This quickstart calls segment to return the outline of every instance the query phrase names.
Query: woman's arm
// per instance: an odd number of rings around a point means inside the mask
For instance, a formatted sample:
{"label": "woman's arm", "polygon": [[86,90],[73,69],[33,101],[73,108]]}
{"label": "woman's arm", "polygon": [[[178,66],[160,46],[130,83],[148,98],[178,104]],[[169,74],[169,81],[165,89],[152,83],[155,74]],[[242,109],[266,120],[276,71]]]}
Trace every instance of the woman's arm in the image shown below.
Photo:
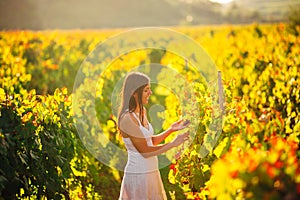
{"label": "woman's arm", "polygon": [[170,129],[168,129],[157,135],[153,135],[152,138],[153,145],[157,145],[161,143],[161,142],[165,140],[165,138],[169,136],[173,131],[169,128]]}
{"label": "woman's arm", "polygon": [[[185,128],[189,126],[189,121],[185,121],[188,123],[182,124],[183,120],[179,120],[171,125],[168,129],[164,131],[159,134],[155,135],[152,136],[152,141],[153,145],[157,145],[159,144],[167,138],[170,134],[174,132]],[[143,109],[144,113],[143,111],[144,116],[148,123],[147,115],[147,111],[144,107]]]}
{"label": "woman's arm", "polygon": [[168,143],[154,146],[149,146],[145,138],[138,138],[129,136],[133,144],[138,151],[138,152],[142,154],[143,157],[147,158],[152,156],[156,156],[161,154],[171,149],[171,148],[179,146],[181,144],[189,138],[189,133],[187,132],[176,136],[178,137],[176,137],[174,140]]}
{"label": "woman's arm", "polygon": [[139,153],[141,153],[143,157],[149,157],[158,155],[163,153],[174,147],[178,146],[188,139],[188,133],[184,133],[179,135],[172,141],[168,143],[154,146],[149,146],[146,139],[144,135],[141,131],[139,126],[136,123],[131,115],[132,114],[126,113],[122,118],[120,122],[120,131],[124,133],[126,133],[121,135],[125,135],[130,138],[133,144]]}
{"label": "woman's arm", "polygon": [[171,125],[170,128],[169,128],[161,133],[157,135],[152,136],[152,141],[154,145],[158,145],[159,144],[163,141],[164,141],[166,137],[167,137],[172,133],[176,131],[181,130],[189,126],[190,122],[189,121],[183,122],[183,120],[180,120],[176,122]]}

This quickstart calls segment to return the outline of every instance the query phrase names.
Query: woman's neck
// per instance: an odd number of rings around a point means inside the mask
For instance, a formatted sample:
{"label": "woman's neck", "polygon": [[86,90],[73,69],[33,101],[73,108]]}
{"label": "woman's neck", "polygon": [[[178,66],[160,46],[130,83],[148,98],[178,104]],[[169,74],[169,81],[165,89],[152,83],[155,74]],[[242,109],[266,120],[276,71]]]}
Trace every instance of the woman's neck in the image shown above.
{"label": "woman's neck", "polygon": [[137,108],[133,111],[137,114],[140,114],[141,112],[141,110],[139,106],[137,106]]}
{"label": "woman's neck", "polygon": [[137,114],[141,113],[140,112],[140,109],[138,108],[137,108],[133,111]]}

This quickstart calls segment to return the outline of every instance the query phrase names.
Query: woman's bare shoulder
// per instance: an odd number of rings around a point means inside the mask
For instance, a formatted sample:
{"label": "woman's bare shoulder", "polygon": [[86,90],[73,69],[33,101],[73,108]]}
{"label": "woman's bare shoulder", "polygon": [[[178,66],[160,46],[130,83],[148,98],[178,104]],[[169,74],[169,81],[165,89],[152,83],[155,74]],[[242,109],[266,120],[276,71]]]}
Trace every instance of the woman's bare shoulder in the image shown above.
{"label": "woman's bare shoulder", "polygon": [[137,120],[133,115],[132,113],[125,113],[120,119],[119,128],[121,132],[124,137],[134,137],[143,138],[144,136],[140,129],[139,124]]}
{"label": "woman's bare shoulder", "polygon": [[138,121],[137,120],[133,115],[131,112],[127,112],[123,114],[120,119],[120,124],[123,122],[129,123],[127,122],[133,122],[138,125]]}

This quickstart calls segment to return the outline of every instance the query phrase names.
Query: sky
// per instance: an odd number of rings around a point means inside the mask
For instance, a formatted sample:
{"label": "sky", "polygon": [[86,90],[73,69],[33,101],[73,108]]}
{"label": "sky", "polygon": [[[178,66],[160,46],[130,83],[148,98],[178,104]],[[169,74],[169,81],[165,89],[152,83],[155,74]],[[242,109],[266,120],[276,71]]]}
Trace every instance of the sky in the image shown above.
{"label": "sky", "polygon": [[231,2],[233,0],[211,0],[209,1],[221,3],[222,4]]}
{"label": "sky", "polygon": [[[210,0],[208,1],[224,4],[224,6],[207,3],[201,3],[209,0],[149,0],[145,1],[135,0],[91,0],[87,1],[77,0],[62,0],[58,1],[48,0],[0,0],[0,30],[13,29],[75,29],[79,28],[83,29],[100,28],[132,27],[149,26],[166,26],[211,24],[234,23],[245,23],[265,21],[271,22],[285,20],[286,12],[291,5],[300,5],[300,0]],[[231,16],[231,12],[226,12],[227,16],[224,17],[225,10],[229,8],[230,2],[239,2],[239,7]],[[253,10],[260,14],[254,19],[250,17]],[[238,15],[247,17],[245,18],[235,17]],[[70,6],[70,1],[76,2]]]}

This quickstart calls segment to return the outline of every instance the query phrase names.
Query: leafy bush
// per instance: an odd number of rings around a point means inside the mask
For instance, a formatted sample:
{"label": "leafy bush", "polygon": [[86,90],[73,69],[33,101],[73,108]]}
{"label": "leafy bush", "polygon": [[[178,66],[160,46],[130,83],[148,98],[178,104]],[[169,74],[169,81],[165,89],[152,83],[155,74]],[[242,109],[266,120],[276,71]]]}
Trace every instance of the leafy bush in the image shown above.
{"label": "leafy bush", "polygon": [[[193,83],[199,107],[199,111],[190,106],[186,111],[190,114],[199,113],[200,123],[192,144],[181,156],[162,171],[171,184],[166,184],[167,194],[173,199],[180,199],[185,197],[189,199],[228,198],[283,198],[299,196],[299,163],[300,115],[300,81],[300,50],[299,37],[289,33],[288,24],[268,25],[255,24],[246,26],[230,26],[191,28],[178,28],[177,30],[190,36],[196,40],[206,49],[222,72],[226,98],[226,116],[224,120],[222,133],[215,146],[215,137],[208,134],[207,130],[212,112],[211,97],[199,74],[193,73],[184,59],[168,52],[144,51],[136,51],[120,57],[114,61],[104,75],[103,82],[97,86],[96,110],[98,119],[112,142],[122,147],[111,111],[109,97],[115,84],[131,67],[152,62],[158,62],[163,65],[171,66]],[[1,140],[0,153],[0,193],[2,198],[41,198],[46,197],[51,199],[72,198],[117,199],[122,173],[108,168],[91,155],[82,145],[73,126],[71,104],[72,97],[71,92],[75,75],[80,64],[96,44],[117,31],[99,32],[24,32],[1,32],[0,37],[0,108],[1,112],[0,135]],[[153,91],[159,92],[149,103],[165,105],[166,110],[162,115],[165,119],[164,128],[181,116],[177,97],[154,86]],[[158,81],[178,82],[176,77],[167,76],[162,72],[157,77]],[[205,146],[209,153],[205,158],[201,156],[201,146]],[[224,185],[218,175],[229,184]],[[92,68],[84,73],[93,73]]]}
{"label": "leafy bush", "polygon": [[[113,185],[119,187],[120,183],[116,180],[111,170],[104,166],[91,156],[82,145],[78,137],[73,124],[71,105],[72,96],[68,95],[67,88],[57,89],[56,88],[53,95],[38,95],[35,90],[27,90],[25,89],[31,81],[32,76],[26,72],[25,63],[29,61],[21,57],[24,52],[20,46],[11,46],[1,40],[1,54],[0,61],[1,65],[0,74],[1,85],[0,92],[0,115],[1,119],[0,128],[0,138],[1,142],[0,151],[0,196],[5,199],[26,198],[40,199],[46,197],[50,199],[72,199],[84,196],[94,198],[102,197],[95,190],[105,193],[105,190]],[[101,170],[106,176],[99,176],[98,171]],[[99,181],[106,179],[110,180],[105,182]],[[117,195],[111,195],[114,200]],[[115,180],[112,185],[111,180]]]}

